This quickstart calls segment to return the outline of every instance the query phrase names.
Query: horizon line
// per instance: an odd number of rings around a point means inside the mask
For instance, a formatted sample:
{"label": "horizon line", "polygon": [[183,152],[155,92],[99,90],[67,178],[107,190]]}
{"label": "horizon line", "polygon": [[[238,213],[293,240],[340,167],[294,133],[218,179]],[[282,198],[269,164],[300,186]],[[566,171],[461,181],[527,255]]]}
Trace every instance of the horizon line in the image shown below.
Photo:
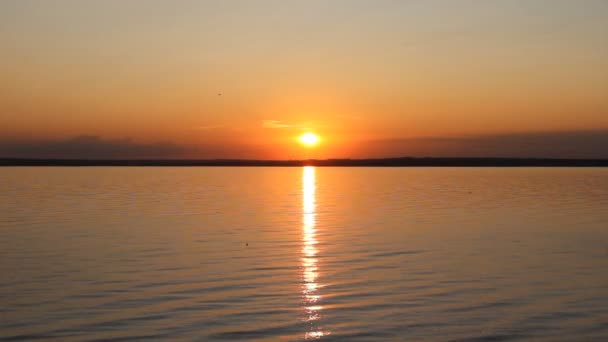
{"label": "horizon line", "polygon": [[263,159],[170,159],[164,158],[130,159],[126,158],[122,159],[46,158],[24,158],[0,157],[0,166],[299,166],[391,166],[395,167],[436,166],[481,167],[503,166],[508,167],[526,166],[555,167],[608,167],[608,159],[592,158],[579,159],[575,158],[549,158],[497,157],[415,157],[405,156],[403,157],[369,158],[294,159],[281,160]]}

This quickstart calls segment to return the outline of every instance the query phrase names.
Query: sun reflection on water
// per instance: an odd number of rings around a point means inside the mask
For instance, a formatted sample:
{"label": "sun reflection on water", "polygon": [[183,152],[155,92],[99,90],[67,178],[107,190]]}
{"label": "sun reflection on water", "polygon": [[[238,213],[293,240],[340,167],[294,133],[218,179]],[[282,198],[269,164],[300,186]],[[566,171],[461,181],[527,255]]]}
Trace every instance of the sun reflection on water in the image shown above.
{"label": "sun reflection on water", "polygon": [[327,335],[327,332],[322,331],[317,322],[321,317],[322,306],[318,304],[321,297],[318,292],[319,286],[317,279],[319,272],[317,256],[319,251],[317,247],[318,241],[316,237],[317,232],[316,227],[316,197],[315,193],[316,189],[315,167],[311,166],[307,166],[303,168],[302,184],[303,200],[303,241],[302,256],[303,278],[303,296],[306,315],[305,320],[310,323],[309,331],[305,333],[305,339],[317,339]]}

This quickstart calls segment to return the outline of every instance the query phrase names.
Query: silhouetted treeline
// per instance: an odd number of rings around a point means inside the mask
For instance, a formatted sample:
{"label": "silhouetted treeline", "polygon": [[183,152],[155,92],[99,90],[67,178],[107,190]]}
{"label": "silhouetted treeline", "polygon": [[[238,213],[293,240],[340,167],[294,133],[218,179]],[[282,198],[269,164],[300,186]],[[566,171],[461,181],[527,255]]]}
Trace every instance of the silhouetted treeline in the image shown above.
{"label": "silhouetted treeline", "polygon": [[294,167],[310,165],[315,166],[341,166],[345,167],[358,166],[381,167],[397,167],[430,166],[445,167],[449,166],[458,167],[523,167],[528,166],[551,167],[585,167],[608,166],[608,160],[604,159],[538,159],[516,158],[424,158],[403,157],[402,158],[366,159],[337,159],[315,160],[185,160],[173,160],[169,159],[159,160],[95,160],[73,159],[34,159],[0,158],[0,166],[289,166]]}

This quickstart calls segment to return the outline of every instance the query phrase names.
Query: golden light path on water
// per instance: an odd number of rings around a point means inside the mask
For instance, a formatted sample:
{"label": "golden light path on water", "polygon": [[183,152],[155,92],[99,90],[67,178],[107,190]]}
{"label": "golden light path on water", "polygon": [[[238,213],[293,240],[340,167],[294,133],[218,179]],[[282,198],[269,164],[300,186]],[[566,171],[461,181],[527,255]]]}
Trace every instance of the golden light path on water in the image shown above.
{"label": "golden light path on water", "polygon": [[316,237],[316,197],[315,193],[316,189],[315,167],[311,166],[307,166],[303,168],[302,182],[303,202],[303,243],[302,256],[303,278],[303,292],[304,304],[306,315],[305,320],[310,323],[309,331],[305,332],[305,339],[312,339],[320,338],[329,334],[320,329],[318,321],[321,317],[321,310],[324,308],[319,304],[320,294],[318,293],[319,287],[317,280],[319,273],[317,255],[319,251],[317,247],[318,241]]}

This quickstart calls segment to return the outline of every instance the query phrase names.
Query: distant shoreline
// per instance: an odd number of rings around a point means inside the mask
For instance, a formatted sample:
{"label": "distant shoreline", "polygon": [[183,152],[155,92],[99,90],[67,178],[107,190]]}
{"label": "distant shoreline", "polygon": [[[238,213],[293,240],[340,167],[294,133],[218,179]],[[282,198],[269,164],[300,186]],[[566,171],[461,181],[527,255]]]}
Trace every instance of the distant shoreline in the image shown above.
{"label": "distant shoreline", "polygon": [[99,166],[131,166],[160,167],[164,166],[181,167],[193,167],[197,166],[216,167],[220,166],[247,167],[259,166],[264,167],[290,167],[313,166],[354,167],[481,167],[608,167],[608,159],[563,159],[541,158],[437,158],[433,157],[425,158],[405,157],[401,158],[363,159],[336,159],[314,160],[247,160],[225,159],[202,160],[186,159],[92,159],[37,159],[15,158],[0,158],[0,166],[72,166],[76,167]]}

